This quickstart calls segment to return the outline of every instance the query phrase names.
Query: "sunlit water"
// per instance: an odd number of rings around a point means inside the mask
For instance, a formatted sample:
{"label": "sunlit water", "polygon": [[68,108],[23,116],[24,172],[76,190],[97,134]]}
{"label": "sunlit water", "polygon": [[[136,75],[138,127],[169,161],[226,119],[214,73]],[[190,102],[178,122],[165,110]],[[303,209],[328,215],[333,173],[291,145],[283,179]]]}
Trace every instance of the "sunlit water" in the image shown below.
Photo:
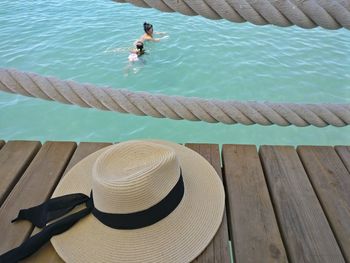
{"label": "sunlit water", "polygon": [[[46,1],[1,0],[0,5],[0,67],[17,69],[95,85],[165,94],[207,98],[283,102],[320,103],[350,103],[350,31],[344,29],[332,31],[319,28],[308,30],[295,27],[283,28],[272,26],[255,26],[247,23],[235,24],[222,20],[214,21],[199,17],[189,17],[174,13],[164,13],[151,9],[142,9],[126,4],[118,4],[111,1],[64,0]],[[0,139],[10,140],[15,139],[93,141],[120,141],[137,138],[153,138],[184,142],[267,144],[320,144],[325,145],[350,144],[350,127],[336,128],[257,126],[231,125],[161,119],[87,109],[0,92]],[[130,65],[127,59],[132,42],[143,33],[142,26],[144,20],[153,23],[155,31],[165,31],[170,36],[159,43],[146,44],[147,55],[143,57],[144,61]]]}

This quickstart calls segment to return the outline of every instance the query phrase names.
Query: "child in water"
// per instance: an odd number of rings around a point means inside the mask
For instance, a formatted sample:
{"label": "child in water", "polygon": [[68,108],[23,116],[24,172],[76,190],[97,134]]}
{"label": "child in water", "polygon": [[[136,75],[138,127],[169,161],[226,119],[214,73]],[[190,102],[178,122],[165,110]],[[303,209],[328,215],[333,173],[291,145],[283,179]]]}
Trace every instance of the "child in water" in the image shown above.
{"label": "child in water", "polygon": [[[159,32],[153,32],[153,26],[150,24],[146,22],[145,21],[143,25],[145,33],[145,34],[142,35],[134,44],[136,48],[132,50],[130,56],[129,54],[128,60],[131,62],[138,61],[140,56],[144,54],[145,53],[144,48],[144,42],[147,41],[159,42],[161,38],[155,38],[154,39],[153,34],[156,34],[163,35],[167,33]],[[168,36],[163,37],[164,38]]]}
{"label": "child in water", "polygon": [[143,48],[144,48],[143,43],[144,42],[138,41],[137,41],[135,45],[136,47],[135,49],[131,50],[131,54],[129,55],[128,60],[131,62],[138,61],[140,56],[142,56],[145,52]]}

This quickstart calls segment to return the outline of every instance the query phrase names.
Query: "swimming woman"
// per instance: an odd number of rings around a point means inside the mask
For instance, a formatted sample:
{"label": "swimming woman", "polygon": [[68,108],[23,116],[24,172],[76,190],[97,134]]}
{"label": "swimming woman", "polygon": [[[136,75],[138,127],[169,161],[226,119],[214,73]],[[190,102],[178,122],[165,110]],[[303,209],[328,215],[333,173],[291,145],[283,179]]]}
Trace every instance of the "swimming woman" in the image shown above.
{"label": "swimming woman", "polygon": [[163,32],[154,32],[153,29],[153,25],[146,22],[145,21],[143,25],[144,31],[145,33],[140,37],[138,41],[144,42],[147,41],[159,42],[164,37],[160,38],[155,38],[154,39],[153,34],[161,35],[165,35],[167,33]]}

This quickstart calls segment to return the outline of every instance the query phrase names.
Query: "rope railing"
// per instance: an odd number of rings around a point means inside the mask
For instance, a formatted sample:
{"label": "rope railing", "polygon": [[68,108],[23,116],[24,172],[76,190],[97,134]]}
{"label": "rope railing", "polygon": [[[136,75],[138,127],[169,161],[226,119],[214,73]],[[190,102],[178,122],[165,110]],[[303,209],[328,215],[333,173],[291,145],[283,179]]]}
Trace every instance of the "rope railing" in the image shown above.
{"label": "rope railing", "polygon": [[229,100],[210,100],[198,98],[190,98],[179,96],[169,96],[158,94],[152,94],[144,92],[132,92],[127,90],[104,87],[96,87],[90,84],[82,84],[72,81],[65,81],[52,77],[45,77],[34,73],[22,72],[12,69],[0,69],[0,90],[11,93],[17,93],[26,96],[33,97],[86,107],[144,116],[150,116],[158,118],[168,118],[176,120],[204,121],[211,123],[239,124],[250,125],[254,124],[287,126],[292,125],[302,127],[312,125],[318,127],[324,127],[330,125],[340,127],[350,125],[350,104],[308,104],[286,103],[256,102],[244,102]]}
{"label": "rope railing", "polygon": [[211,19],[225,19],[234,22],[239,23],[247,21],[256,25],[262,25],[271,24],[282,27],[294,25],[304,28],[313,28],[319,26],[328,29],[350,28],[350,0],[114,0],[115,2],[124,3],[129,3],[141,7],[150,8],[154,8],[164,12],[178,12],[182,14],[190,16],[199,15]]}

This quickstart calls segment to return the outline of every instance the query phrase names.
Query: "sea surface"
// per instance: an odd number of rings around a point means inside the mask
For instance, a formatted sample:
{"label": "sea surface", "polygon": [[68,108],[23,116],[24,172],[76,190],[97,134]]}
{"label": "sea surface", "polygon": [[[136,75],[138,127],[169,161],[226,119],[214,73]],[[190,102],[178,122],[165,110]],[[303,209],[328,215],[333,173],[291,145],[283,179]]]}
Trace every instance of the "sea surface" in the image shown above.
{"label": "sea surface", "polygon": [[[297,27],[256,26],[249,23],[233,23],[223,20],[209,20],[198,16],[190,17],[175,13],[165,13],[152,9],[146,9],[111,1],[63,0],[10,1],[2,0],[0,4],[0,67],[16,69],[83,83],[89,83],[101,87],[108,86],[136,91],[212,99],[306,103],[350,103],[350,30],[301,29]],[[328,145],[350,144],[350,127],[339,128],[335,127],[281,127],[275,126],[210,124],[202,122],[178,121],[96,110],[0,92],[0,139],[9,140],[25,139],[30,140],[119,141],[142,138],[164,139],[178,142],[233,143],[245,144]],[[140,62],[130,64],[127,58],[133,43],[143,32],[142,24],[146,21],[153,24],[155,31],[166,32],[168,37],[159,42],[146,44],[147,53]]]}

